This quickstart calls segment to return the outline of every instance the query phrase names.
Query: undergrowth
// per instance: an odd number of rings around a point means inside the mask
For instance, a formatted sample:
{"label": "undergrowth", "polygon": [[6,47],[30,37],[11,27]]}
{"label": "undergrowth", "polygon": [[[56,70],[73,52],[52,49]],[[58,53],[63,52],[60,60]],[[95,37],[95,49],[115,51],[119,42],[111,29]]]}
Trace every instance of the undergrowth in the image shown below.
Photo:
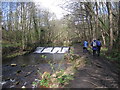
{"label": "undergrowth", "polygon": [[65,85],[69,84],[69,81],[74,79],[74,75],[77,69],[78,68],[82,66],[84,66],[85,62],[85,59],[84,58],[79,56],[79,55],[74,54],[73,50],[75,49],[71,48],[70,53],[66,53],[64,58],[64,62],[68,62],[69,64],[69,65],[66,69],[62,69],[60,68],[62,64],[61,61],[62,63],[62,59],[59,63],[58,69],[57,67],[56,69],[54,65],[56,65],[52,62],[48,62],[49,66],[50,65],[52,72],[53,73],[47,72],[45,72],[41,73],[39,69],[38,71],[39,75],[41,78],[36,79],[33,83],[32,85],[35,89],[35,87],[40,88],[44,87],[45,88],[61,88],[65,87]]}

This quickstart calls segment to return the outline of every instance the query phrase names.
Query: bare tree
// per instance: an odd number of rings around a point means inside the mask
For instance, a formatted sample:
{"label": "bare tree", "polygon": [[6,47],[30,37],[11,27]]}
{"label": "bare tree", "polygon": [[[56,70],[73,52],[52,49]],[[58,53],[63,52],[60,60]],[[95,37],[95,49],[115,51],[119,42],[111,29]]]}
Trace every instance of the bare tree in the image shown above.
{"label": "bare tree", "polygon": [[107,5],[108,13],[109,26],[109,40],[110,44],[109,49],[112,50],[113,46],[113,34],[112,23],[113,25],[112,18],[112,13],[111,4],[112,3],[108,2],[105,4]]}

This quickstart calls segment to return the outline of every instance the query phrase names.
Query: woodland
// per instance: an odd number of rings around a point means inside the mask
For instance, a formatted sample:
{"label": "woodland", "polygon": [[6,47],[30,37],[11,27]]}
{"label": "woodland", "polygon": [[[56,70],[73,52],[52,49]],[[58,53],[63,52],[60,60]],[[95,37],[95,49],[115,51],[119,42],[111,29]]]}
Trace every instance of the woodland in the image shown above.
{"label": "woodland", "polygon": [[56,13],[51,12],[47,9],[42,7],[37,8],[39,7],[33,2],[2,2],[0,10],[1,32],[2,41],[1,39],[2,53],[2,61],[13,58],[17,56],[24,55],[33,52],[37,47],[42,46],[46,47],[65,46],[70,47],[77,43],[78,44],[82,47],[83,47],[83,40],[87,40],[89,44],[89,51],[91,51],[92,50],[90,44],[91,43],[93,39],[99,39],[102,43],[101,56],[99,57],[104,57],[111,61],[119,63],[120,61],[120,2],[80,2],[80,0],[65,0],[65,2],[60,4],[58,6],[67,12],[62,18],[58,19],[57,18],[55,14]]}

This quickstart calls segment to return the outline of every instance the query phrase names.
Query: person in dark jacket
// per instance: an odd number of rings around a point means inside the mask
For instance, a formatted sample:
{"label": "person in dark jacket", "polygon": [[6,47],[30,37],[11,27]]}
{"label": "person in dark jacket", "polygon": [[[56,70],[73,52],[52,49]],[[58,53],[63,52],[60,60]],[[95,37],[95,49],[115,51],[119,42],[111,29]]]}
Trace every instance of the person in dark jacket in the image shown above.
{"label": "person in dark jacket", "polygon": [[95,40],[93,40],[91,44],[93,52],[93,56],[97,55],[96,54],[97,48],[98,50],[97,45],[97,41]]}
{"label": "person in dark jacket", "polygon": [[102,47],[101,42],[99,38],[97,41],[97,53],[99,57],[100,55],[100,53],[101,47],[101,45]]}

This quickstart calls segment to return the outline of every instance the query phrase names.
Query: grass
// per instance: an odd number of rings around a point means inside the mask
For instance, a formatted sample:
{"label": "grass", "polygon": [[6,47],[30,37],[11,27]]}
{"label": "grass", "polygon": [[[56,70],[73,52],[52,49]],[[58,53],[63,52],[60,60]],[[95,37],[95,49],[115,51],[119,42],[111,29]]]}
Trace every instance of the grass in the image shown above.
{"label": "grass", "polygon": [[3,56],[2,54],[3,59],[6,59],[13,58],[17,56],[23,55],[29,52],[30,52],[30,51],[32,48],[28,50],[25,51],[21,50],[21,43],[12,43],[8,41],[4,41],[6,40],[2,41],[2,43],[0,44],[2,47],[2,52]]}
{"label": "grass", "polygon": [[13,58],[17,56],[23,55],[29,51],[23,51],[25,52],[21,52],[13,53],[8,55],[7,54],[5,58],[7,59],[8,58]]}
{"label": "grass", "polygon": [[88,49],[91,53],[92,51],[92,50],[89,46]]}
{"label": "grass", "polygon": [[101,55],[104,56],[105,56],[107,51],[108,51],[108,48],[102,47],[101,50]]}
{"label": "grass", "polygon": [[[117,62],[115,61],[120,62],[120,51],[114,50],[114,49],[110,52],[109,53],[108,48],[104,47],[102,47],[101,50],[101,56],[105,57],[106,58],[111,61],[113,61]],[[92,49],[90,48],[87,49],[91,52],[92,52]]]}
{"label": "grass", "polygon": [[2,47],[4,48],[5,47],[18,47],[22,45],[19,43],[12,44],[2,43]]}
{"label": "grass", "polygon": [[101,55],[105,57],[111,61],[115,61],[120,62],[120,51],[114,50],[113,49],[110,53],[108,50],[108,48],[102,48],[101,51]]}
{"label": "grass", "polygon": [[17,47],[21,46],[21,43],[13,43],[3,40],[1,44],[3,48],[8,47]]}

